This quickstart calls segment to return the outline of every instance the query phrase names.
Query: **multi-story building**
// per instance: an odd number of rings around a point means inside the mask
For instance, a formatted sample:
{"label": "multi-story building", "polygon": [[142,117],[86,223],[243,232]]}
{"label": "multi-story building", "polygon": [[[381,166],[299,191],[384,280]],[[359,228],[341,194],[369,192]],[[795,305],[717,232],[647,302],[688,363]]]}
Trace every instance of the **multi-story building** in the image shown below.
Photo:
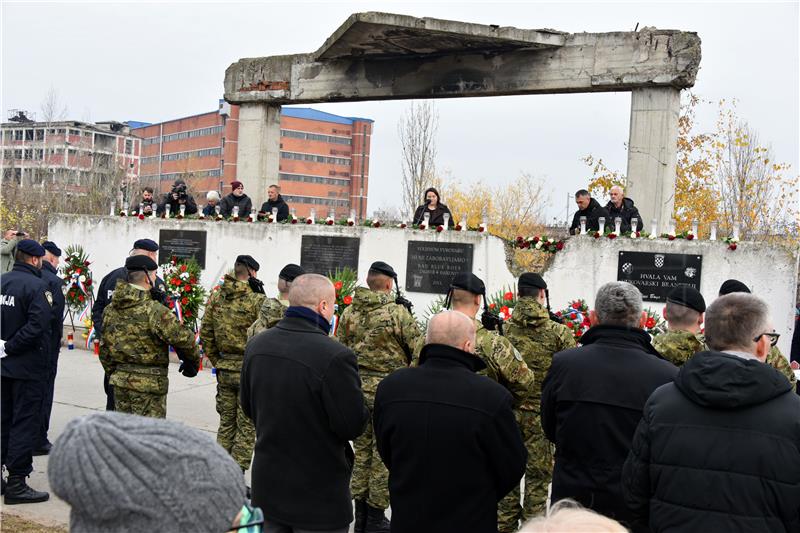
{"label": "multi-story building", "polygon": [[[271,180],[280,185],[283,197],[300,216],[307,216],[312,208],[321,216],[325,216],[333,209],[339,218],[354,210],[359,218],[366,217],[372,120],[334,115],[309,108],[282,108],[279,171]],[[167,192],[177,177],[184,178],[201,204],[208,190],[216,190],[223,195],[230,192],[230,182],[237,178],[238,106],[220,102],[219,110],[134,129],[133,133],[143,139],[140,177],[142,185],[150,185],[162,192]]]}
{"label": "multi-story building", "polygon": [[76,121],[35,122],[22,111],[13,111],[13,116],[0,126],[1,130],[3,181],[12,180],[19,184],[34,185],[45,185],[48,180],[71,186],[76,190],[89,183],[88,177],[116,174],[120,185],[135,183],[139,173],[139,160],[141,149],[141,139],[132,135],[130,125],[117,122],[101,122],[92,124]]}

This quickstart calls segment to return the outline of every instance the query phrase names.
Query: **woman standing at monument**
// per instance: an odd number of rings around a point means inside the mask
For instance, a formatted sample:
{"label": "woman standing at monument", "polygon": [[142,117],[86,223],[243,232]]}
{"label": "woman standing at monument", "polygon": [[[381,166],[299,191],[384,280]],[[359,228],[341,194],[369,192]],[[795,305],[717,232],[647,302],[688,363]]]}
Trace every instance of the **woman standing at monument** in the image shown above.
{"label": "woman standing at monument", "polygon": [[417,208],[414,215],[412,224],[416,225],[424,223],[425,213],[429,213],[429,219],[428,226],[433,227],[445,224],[443,215],[448,214],[448,226],[453,227],[455,223],[448,207],[440,202],[440,196],[438,192],[435,188],[431,187],[425,190],[425,203]]}

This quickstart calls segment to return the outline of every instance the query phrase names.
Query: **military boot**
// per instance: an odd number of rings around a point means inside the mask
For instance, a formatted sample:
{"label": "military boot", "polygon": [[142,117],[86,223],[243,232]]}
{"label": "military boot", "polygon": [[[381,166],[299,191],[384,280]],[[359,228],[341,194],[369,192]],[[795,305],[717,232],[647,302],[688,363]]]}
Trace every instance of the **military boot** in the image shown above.
{"label": "military boot", "polygon": [[366,500],[355,500],[355,510],[354,529],[354,533],[364,533],[365,529],[366,522],[367,516],[367,505]]}
{"label": "military boot", "polygon": [[390,533],[390,521],[385,517],[384,510],[367,505],[367,513],[364,533]]}
{"label": "military boot", "polygon": [[4,503],[7,505],[33,503],[43,502],[49,500],[49,493],[37,491],[26,484],[26,476],[18,475],[9,475],[9,477],[4,496]]}

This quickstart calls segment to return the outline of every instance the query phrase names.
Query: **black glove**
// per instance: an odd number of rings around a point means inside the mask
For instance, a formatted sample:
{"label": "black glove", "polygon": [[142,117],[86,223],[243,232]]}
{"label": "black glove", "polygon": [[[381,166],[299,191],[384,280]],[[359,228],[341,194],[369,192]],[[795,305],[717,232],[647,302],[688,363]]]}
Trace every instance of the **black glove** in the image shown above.
{"label": "black glove", "polygon": [[189,378],[195,377],[198,373],[199,369],[199,365],[196,363],[190,363],[182,360],[178,371],[186,377]]}
{"label": "black glove", "polygon": [[398,295],[395,301],[396,304],[404,306],[409,312],[413,314],[412,307],[413,309],[413,305],[410,300]]}
{"label": "black glove", "polygon": [[484,328],[489,331],[497,331],[501,336],[503,333],[502,328],[503,322],[501,318],[497,315],[486,309],[481,316],[481,322]]}
{"label": "black glove", "polygon": [[263,281],[253,277],[248,277],[248,283],[252,291],[259,294],[266,294],[263,287],[264,285]]}

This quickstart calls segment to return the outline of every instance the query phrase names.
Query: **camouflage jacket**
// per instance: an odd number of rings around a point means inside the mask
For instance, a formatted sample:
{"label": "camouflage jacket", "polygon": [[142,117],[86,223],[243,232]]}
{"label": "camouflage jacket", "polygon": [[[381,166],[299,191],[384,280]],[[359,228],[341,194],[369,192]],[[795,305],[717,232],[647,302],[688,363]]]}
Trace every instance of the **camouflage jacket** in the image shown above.
{"label": "camouflage jacket", "polygon": [[797,381],[797,380],[788,360],[783,355],[778,347],[774,346],[768,354],[766,358],[765,363],[773,367],[785,375],[790,382],[794,391]]}
{"label": "camouflage jacket", "polygon": [[396,303],[393,295],[373,291],[359,286],[355,291],[352,305],[343,312],[337,330],[337,339],[355,352],[360,370],[377,374],[387,374],[397,369],[408,366],[411,360],[413,350],[422,336],[415,320],[405,307]]}
{"label": "camouflage jacket", "polygon": [[241,371],[243,356],[247,338],[247,331],[257,317],[266,295],[253,292],[247,282],[238,280],[230,275],[226,275],[224,281],[219,290],[210,297],[206,307],[200,331],[200,336],[205,354],[216,368],[223,370]]}
{"label": "camouflage jacket", "polygon": [[534,374],[535,381],[532,393],[526,401],[522,403],[521,409],[531,411],[538,411],[541,398],[541,384],[548,371],[552,361],[553,354],[577,346],[572,332],[564,325],[557,323],[550,319],[547,309],[538,303],[534,297],[524,297],[519,299],[511,317],[504,325],[504,335],[520,352],[528,367]]}
{"label": "camouflage jacket", "polygon": [[689,360],[694,354],[707,349],[705,345],[705,341],[702,335],[680,330],[673,330],[655,336],[652,341],[652,344],[663,357],[677,366],[681,366]]}
{"label": "camouflage jacket", "polygon": [[507,388],[514,398],[514,406],[519,407],[525,399],[529,397],[533,391],[534,383],[534,374],[528,367],[520,353],[511,343],[508,339],[484,328],[478,320],[473,319],[476,327],[476,353],[488,367],[478,373],[487,376]]}
{"label": "camouflage jacket", "polygon": [[103,334],[100,343],[100,360],[106,373],[110,375],[110,381],[112,385],[148,393],[166,394],[168,386],[167,371],[169,360],[168,346],[172,346],[182,361],[199,365],[199,354],[193,333],[181,324],[173,313],[161,303],[152,300],[149,292],[119,279],[112,301],[103,312]]}
{"label": "camouflage jacket", "polygon": [[289,304],[288,300],[282,300],[275,298],[266,298],[261,306],[258,317],[247,330],[247,338],[249,339],[261,332],[274,327],[284,316]]}

